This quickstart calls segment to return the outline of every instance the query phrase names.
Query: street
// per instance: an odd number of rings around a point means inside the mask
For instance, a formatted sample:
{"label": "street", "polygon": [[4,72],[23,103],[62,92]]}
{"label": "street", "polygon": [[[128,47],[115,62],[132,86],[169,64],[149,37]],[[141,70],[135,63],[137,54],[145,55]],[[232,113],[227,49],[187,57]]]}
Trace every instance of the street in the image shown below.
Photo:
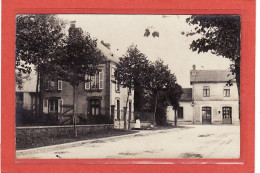
{"label": "street", "polygon": [[49,150],[38,152],[36,148],[34,153],[22,154],[17,151],[17,158],[20,159],[26,158],[35,159],[63,158],[70,159],[78,158],[82,159],[87,158],[239,158],[240,154],[240,126],[230,125],[185,125],[180,128],[176,128],[159,130],[151,130],[141,131],[135,134],[127,135],[123,137],[116,137],[92,140],[91,141],[80,146],[76,146],[63,149],[57,149],[50,151]]}

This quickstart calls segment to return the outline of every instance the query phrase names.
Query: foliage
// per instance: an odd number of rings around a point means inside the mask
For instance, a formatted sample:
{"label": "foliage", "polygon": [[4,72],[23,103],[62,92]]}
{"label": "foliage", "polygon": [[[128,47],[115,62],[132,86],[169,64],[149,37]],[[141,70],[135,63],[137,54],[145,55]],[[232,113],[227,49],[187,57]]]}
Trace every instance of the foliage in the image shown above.
{"label": "foliage", "polygon": [[204,52],[210,52],[218,56],[222,56],[229,59],[235,63],[230,66],[232,74],[236,74],[236,81],[239,89],[240,83],[240,48],[241,48],[240,44],[241,40],[240,35],[241,25],[240,20],[240,16],[236,15],[193,15],[185,20],[190,25],[196,25],[193,31],[186,33],[186,36],[198,35],[200,37],[194,40],[190,45],[191,50],[199,53]]}
{"label": "foliage", "polygon": [[[152,92],[156,94],[159,91],[161,91],[166,88],[173,84],[170,83],[172,82],[176,83],[174,82],[176,81],[175,76],[171,75],[171,73],[169,69],[168,70],[168,65],[164,65],[164,64],[163,60],[159,59],[152,64],[151,65],[149,69],[150,71],[149,80],[148,87]],[[170,77],[174,77],[171,80],[170,79],[169,81]]]}
{"label": "foliage", "polygon": [[[126,54],[120,60],[115,71],[115,79],[124,87],[135,90],[134,101],[135,99],[135,111],[154,111],[154,120],[156,120],[158,124],[165,124],[166,118],[166,108],[170,102],[170,104],[178,104],[180,96],[182,93],[181,87],[176,83],[176,78],[174,74],[173,75],[166,64],[165,66],[163,60],[159,59],[153,63],[149,61],[145,55],[138,50],[137,46],[132,45],[128,49]],[[156,110],[159,109],[159,111]]]}
{"label": "foliage", "polygon": [[17,70],[16,69],[15,76],[16,85],[20,91],[23,87],[23,85],[25,80],[29,80],[30,78],[31,77],[27,74],[24,75],[21,71]]}
{"label": "foliage", "polygon": [[81,28],[70,27],[69,31],[69,35],[64,41],[61,48],[57,50],[57,55],[56,64],[57,62],[56,70],[59,78],[73,86],[78,86],[80,83],[87,82],[87,79],[85,78],[86,74],[90,75],[96,73],[98,69],[97,65],[101,62],[103,56],[97,46],[96,40],[92,39],[89,34],[84,34]]}
{"label": "foliage", "polygon": [[[16,71],[25,75],[31,73],[33,65],[36,69],[37,74],[36,91],[36,99],[40,98],[39,99],[39,107],[36,103],[36,116],[42,115],[42,99],[41,92],[39,92],[39,85],[42,91],[43,84],[43,80],[46,72],[51,76],[56,76],[49,73],[55,73],[56,65],[55,60],[57,55],[57,51],[62,45],[63,41],[62,41],[65,35],[63,31],[65,23],[57,18],[56,15],[17,15],[16,20],[16,60],[15,65]],[[20,78],[18,76],[17,80],[18,88],[19,86]]]}
{"label": "foliage", "polygon": [[137,46],[131,45],[128,49],[126,53],[122,58],[121,56],[119,63],[117,64],[117,68],[115,71],[115,77],[116,81],[124,87],[126,88],[133,89],[143,88],[146,87],[147,79],[148,74],[149,76],[149,70],[148,72],[149,67],[149,63],[150,63],[145,55],[138,50]]}
{"label": "foliage", "polygon": [[60,41],[64,34],[62,30],[65,23],[61,21],[54,15],[18,15],[16,18],[16,68],[19,72],[26,73],[30,73],[32,69],[31,68],[31,64],[35,65],[39,70],[46,70],[50,67],[54,68],[53,67],[51,62],[55,58],[56,52],[57,47],[60,45]]}
{"label": "foliage", "polygon": [[[161,121],[157,121],[157,123],[164,124],[162,120],[166,120],[165,116],[166,112],[166,108],[169,104],[173,106],[176,110],[179,106],[179,100],[181,96],[182,92],[182,90],[181,86],[177,84],[176,77],[174,74],[173,75],[166,64],[165,66],[163,60],[159,59],[152,65],[152,66],[149,79],[149,87],[148,87],[151,91],[153,96],[154,102],[154,109],[155,119]],[[157,111],[158,107],[160,109],[158,115]]]}

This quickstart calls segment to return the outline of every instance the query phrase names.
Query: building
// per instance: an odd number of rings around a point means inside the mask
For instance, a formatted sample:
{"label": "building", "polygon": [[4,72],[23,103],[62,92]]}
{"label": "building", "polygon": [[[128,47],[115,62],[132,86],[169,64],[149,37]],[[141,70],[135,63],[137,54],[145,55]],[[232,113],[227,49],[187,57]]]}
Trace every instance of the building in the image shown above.
{"label": "building", "polygon": [[[92,120],[94,121],[91,123],[97,123],[110,122],[115,124],[115,128],[128,128],[130,121],[134,119],[134,113],[133,115],[134,108],[133,104],[134,92],[130,91],[131,92],[127,103],[125,102],[127,101],[128,89],[124,88],[117,84],[111,81],[115,81],[114,76],[114,72],[116,68],[116,64],[119,62],[119,58],[109,49],[101,43],[98,43],[97,46],[106,58],[107,59],[98,66],[99,70],[95,75],[91,76],[85,76],[91,81],[89,82],[83,83],[76,87],[75,96],[76,94],[76,106],[75,113],[79,118],[78,123],[83,123]],[[69,83],[59,80],[55,81],[48,81],[47,87],[42,91],[43,99],[43,113],[44,113],[50,116],[57,116],[60,124],[72,123],[71,116],[66,116],[72,114],[73,96],[73,87]],[[127,115],[128,116],[124,117],[124,108],[127,104]]]}
{"label": "building", "polygon": [[16,88],[16,98],[15,96],[16,102],[16,125],[21,126],[19,125],[26,124],[26,122],[24,121],[28,120],[28,117],[34,117],[36,106],[38,103],[36,95],[36,86],[35,77],[30,77],[36,74],[33,74],[28,78],[23,80],[22,88],[19,88],[17,85]]}
{"label": "building", "polygon": [[[181,96],[180,107],[177,112],[178,122],[181,124],[239,124],[240,121],[239,116],[239,102],[238,91],[234,75],[228,70],[196,70],[195,64],[190,72],[190,83],[192,86],[192,88],[183,89],[183,95]],[[168,111],[167,115],[169,122],[174,121],[174,112],[171,107],[168,107]],[[227,85],[228,82],[233,84],[231,86]]]}

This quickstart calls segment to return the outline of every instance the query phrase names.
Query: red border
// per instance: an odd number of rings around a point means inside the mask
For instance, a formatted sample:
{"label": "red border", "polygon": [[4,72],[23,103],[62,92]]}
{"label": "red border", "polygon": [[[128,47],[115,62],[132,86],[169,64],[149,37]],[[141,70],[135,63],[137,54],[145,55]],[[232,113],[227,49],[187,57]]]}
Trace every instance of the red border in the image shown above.
{"label": "red border", "polygon": [[[255,85],[255,74],[254,70],[255,66],[255,0],[249,0],[166,0],[162,1],[156,0],[151,1],[147,0],[133,0],[129,1],[125,0],[97,0],[93,1],[89,0],[75,0],[71,1],[61,0],[39,0],[35,1],[31,0],[3,0],[2,3],[2,149],[2,172],[100,172],[199,172],[223,173],[228,172],[254,172],[254,135]],[[76,13],[131,14],[237,14],[241,15],[242,28],[241,36],[242,40],[241,59],[241,159],[140,159],[111,159],[107,160],[97,159],[91,159],[87,160],[81,159],[55,160],[15,160],[15,126],[14,122],[15,95],[14,72],[15,48],[15,14],[20,14],[22,13]],[[145,164],[148,161],[153,164]]]}

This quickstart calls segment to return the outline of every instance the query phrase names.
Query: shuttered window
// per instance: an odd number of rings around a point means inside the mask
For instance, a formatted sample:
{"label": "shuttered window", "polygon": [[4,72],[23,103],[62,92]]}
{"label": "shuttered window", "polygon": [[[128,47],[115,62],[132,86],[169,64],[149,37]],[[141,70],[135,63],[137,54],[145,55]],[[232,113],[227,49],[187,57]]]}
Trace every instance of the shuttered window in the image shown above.
{"label": "shuttered window", "polygon": [[89,82],[86,82],[85,83],[85,89],[88,90],[90,89],[90,77],[91,76],[87,75],[86,74],[85,79],[85,80]]}
{"label": "shuttered window", "polygon": [[58,80],[58,90],[62,90],[62,80]]}

